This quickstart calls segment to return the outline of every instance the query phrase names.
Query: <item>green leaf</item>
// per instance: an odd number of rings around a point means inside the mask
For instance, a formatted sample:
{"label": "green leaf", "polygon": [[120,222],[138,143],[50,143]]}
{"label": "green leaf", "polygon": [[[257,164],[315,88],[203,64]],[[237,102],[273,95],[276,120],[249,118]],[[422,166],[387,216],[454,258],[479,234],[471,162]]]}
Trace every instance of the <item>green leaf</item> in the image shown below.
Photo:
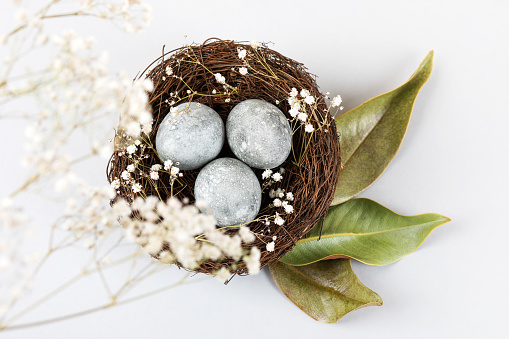
{"label": "green leaf", "polygon": [[351,258],[372,265],[386,265],[396,261],[416,250],[436,227],[450,221],[450,219],[441,215],[432,213],[409,216],[400,215],[369,199],[354,199],[340,205],[331,207],[323,223],[323,230],[320,222],[280,260],[291,265],[305,265],[328,258]]}
{"label": "green leaf", "polygon": [[372,99],[336,118],[336,124],[340,137],[342,168],[339,173],[338,181],[332,205],[336,205],[351,199],[366,189],[380,176],[399,150],[402,141],[406,132],[414,102],[419,91],[429,78],[432,68],[433,50],[426,57],[412,77],[406,83],[390,92],[383,94]]}
{"label": "green leaf", "polygon": [[346,314],[357,309],[368,306],[382,306],[382,300],[380,296],[362,284],[353,271],[349,259],[338,259],[319,262],[309,265],[296,267],[277,262],[269,267],[273,280],[281,291],[297,306],[317,321],[329,323],[335,323]]}

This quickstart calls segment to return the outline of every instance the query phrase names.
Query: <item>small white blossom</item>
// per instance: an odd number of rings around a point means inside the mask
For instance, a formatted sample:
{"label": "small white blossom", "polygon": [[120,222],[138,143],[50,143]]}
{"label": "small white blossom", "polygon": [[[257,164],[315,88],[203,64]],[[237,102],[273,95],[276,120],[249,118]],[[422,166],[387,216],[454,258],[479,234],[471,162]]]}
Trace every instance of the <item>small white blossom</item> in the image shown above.
{"label": "small white blossom", "polygon": [[180,169],[177,167],[172,167],[170,172],[172,176],[175,176],[179,174]]}
{"label": "small white blossom", "polygon": [[228,98],[225,99],[225,102],[228,103],[232,100],[228,97]]}
{"label": "small white blossom", "polygon": [[173,70],[172,67],[168,66],[167,66],[165,70],[165,73],[169,76],[171,76],[173,74]]}
{"label": "small white blossom", "polygon": [[172,167],[173,163],[171,160],[166,160],[164,163],[164,168],[165,170],[169,170]]}
{"label": "small white blossom", "polygon": [[341,105],[342,101],[342,99],[340,95],[338,95],[332,99],[331,106],[333,107],[337,107]]}
{"label": "small white blossom", "polygon": [[301,112],[302,113],[299,113],[297,117],[299,117],[297,118],[303,122],[307,122],[306,121],[308,117],[309,116],[305,113]]}
{"label": "small white blossom", "polygon": [[159,173],[157,172],[151,171],[150,174],[150,178],[154,180],[158,180],[159,178]]}
{"label": "small white blossom", "polygon": [[273,173],[272,170],[268,169],[266,169],[262,174],[262,179],[266,179],[270,178],[270,177],[272,174]]}
{"label": "small white blossom", "polygon": [[110,184],[113,189],[118,189],[120,186],[120,180],[118,179],[116,179],[112,181],[111,184]]}
{"label": "small white blossom", "polygon": [[252,247],[249,255],[246,256],[245,255],[243,259],[249,272],[249,274],[253,275],[258,273],[260,270],[260,262],[261,254],[260,250],[256,247]]}
{"label": "small white blossom", "polygon": [[130,179],[131,175],[128,171],[124,170],[121,174],[121,178],[126,181]]}
{"label": "small white blossom", "polygon": [[216,89],[212,90],[212,94],[216,94],[218,92],[215,90]]}
{"label": "small white blossom", "polygon": [[277,199],[274,199],[273,204],[275,207],[279,207],[282,206],[282,203],[280,199],[279,198],[275,198]]}
{"label": "small white blossom", "polygon": [[245,226],[241,226],[238,233],[244,243],[249,243],[253,242],[256,238],[254,234],[250,231],[249,227]]}
{"label": "small white blossom", "polygon": [[292,205],[289,205],[287,201],[284,201],[283,204],[283,208],[284,208],[286,213],[289,214],[293,213],[294,211],[294,209]]}
{"label": "small white blossom", "polygon": [[286,199],[289,201],[293,201],[294,199],[293,193],[291,192],[287,192],[286,195]]}
{"label": "small white blossom", "polygon": [[[287,99],[289,104],[290,104],[291,107],[297,107],[296,105],[299,103],[299,99],[298,99],[295,97],[291,97]],[[301,106],[297,106],[299,107]]]}
{"label": "small white blossom", "polygon": [[225,84],[226,80],[224,76],[219,73],[215,73],[217,74],[214,74],[216,81],[221,84]]}
{"label": "small white blossom", "polygon": [[304,100],[308,105],[312,105],[315,101],[315,98],[314,97],[309,95],[310,96],[307,96]]}
{"label": "small white blossom", "polygon": [[247,52],[244,48],[238,48],[238,55],[239,59],[244,60],[246,56]]}
{"label": "small white blossom", "polygon": [[133,171],[134,173],[135,168],[134,164],[129,164],[131,165],[128,165],[126,169],[127,169],[127,171],[132,173]]}
{"label": "small white blossom", "polygon": [[289,93],[290,97],[294,98],[295,97],[298,95],[298,92],[296,88],[292,88],[291,92]]}
{"label": "small white blossom", "polygon": [[308,97],[309,95],[310,97],[310,92],[306,89],[302,89],[300,93],[300,95],[304,98]]}
{"label": "small white blossom", "polygon": [[308,133],[310,133],[314,131],[314,127],[310,124],[306,124],[305,127],[305,131]]}
{"label": "small white blossom", "polygon": [[135,153],[137,149],[136,145],[132,144],[133,145],[128,146],[126,150],[128,154],[133,154]]}
{"label": "small white blossom", "polygon": [[151,166],[151,171],[155,171],[156,172],[162,169],[162,166],[159,164],[155,164]]}
{"label": "small white blossom", "polygon": [[248,73],[248,69],[245,67],[240,67],[239,69],[239,73],[242,75],[247,75]]}
{"label": "small white blossom", "polygon": [[134,193],[137,193],[141,191],[142,189],[142,188],[141,184],[138,183],[134,183],[132,187]]}
{"label": "small white blossom", "polygon": [[142,125],[142,132],[148,135],[152,130],[152,123],[150,123]]}
{"label": "small white blossom", "polygon": [[277,182],[281,181],[283,177],[282,176],[280,173],[275,173],[272,175],[272,179]]}
{"label": "small white blossom", "polygon": [[274,223],[277,225],[282,226],[284,224],[285,220],[276,212],[276,216],[274,220]]}
{"label": "small white blossom", "polygon": [[222,268],[214,273],[215,276],[219,281],[224,282],[228,280],[230,278],[231,274],[225,267],[222,267]]}
{"label": "small white blossom", "polygon": [[301,112],[296,108],[292,107],[289,111],[290,116],[293,118],[294,118]]}
{"label": "small white blossom", "polygon": [[269,243],[266,246],[266,250],[270,252],[273,252],[275,247],[275,242],[273,241]]}
{"label": "small white blossom", "polygon": [[276,197],[276,193],[274,189],[271,189],[269,192],[269,196],[270,198],[274,198]]}
{"label": "small white blossom", "polygon": [[260,45],[261,44],[257,41],[254,40],[250,41],[250,44],[253,49],[257,49]]}

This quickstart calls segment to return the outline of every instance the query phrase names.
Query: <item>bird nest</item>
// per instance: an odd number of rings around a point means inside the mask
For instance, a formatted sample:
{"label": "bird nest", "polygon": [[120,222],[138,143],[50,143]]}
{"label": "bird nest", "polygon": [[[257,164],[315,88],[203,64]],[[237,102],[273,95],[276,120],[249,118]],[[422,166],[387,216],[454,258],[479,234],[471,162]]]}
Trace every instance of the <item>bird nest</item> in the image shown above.
{"label": "bird nest", "polygon": [[[292,123],[292,139],[293,151],[281,166],[284,170],[283,180],[276,187],[293,194],[293,213],[286,215],[284,225],[268,224],[262,220],[253,222],[248,225],[251,231],[259,235],[253,243],[242,245],[248,248],[256,245],[261,251],[261,267],[277,261],[325,216],[333,198],[340,167],[340,157],[338,137],[335,124],[324,98],[317,86],[315,76],[309,73],[304,65],[282,55],[264,45],[253,46],[249,44],[215,39],[210,39],[199,45],[187,46],[165,53],[144,70],[138,78],[146,77],[152,80],[155,89],[148,95],[153,117],[153,128],[147,136],[154,144],[158,126],[172,107],[184,102],[194,101],[207,105],[217,112],[225,123],[229,113],[235,105],[247,99],[262,99],[277,106]],[[162,182],[168,182],[170,178],[161,177],[156,191],[150,180],[139,179],[146,195],[158,195],[161,200],[166,200],[171,194],[183,201],[194,202],[194,184],[199,170],[185,171],[179,181],[179,187],[160,186]],[[314,128],[312,132],[306,131],[304,124],[290,114],[289,94],[294,88],[300,91],[305,88],[314,99],[307,112]],[[197,272],[212,273],[223,266],[238,274],[247,274],[246,265],[233,265],[235,261],[226,259],[219,261],[205,261],[197,268]],[[129,164],[127,158],[113,156],[108,167],[108,178],[110,182],[119,177]],[[146,167],[162,162],[155,152],[148,151],[143,161]],[[120,188],[117,195],[132,202],[137,194],[126,188]],[[271,206],[273,199],[264,191],[261,210]],[[218,157],[236,157],[226,143]],[[267,250],[267,245],[276,237],[277,241],[273,251]],[[253,169],[257,177],[261,179],[263,170]],[[115,144],[120,144],[121,135],[117,134]],[[218,81],[216,74],[224,76],[224,81]],[[238,232],[235,228],[225,231],[231,234]],[[241,54],[242,50],[246,51],[245,57]]]}

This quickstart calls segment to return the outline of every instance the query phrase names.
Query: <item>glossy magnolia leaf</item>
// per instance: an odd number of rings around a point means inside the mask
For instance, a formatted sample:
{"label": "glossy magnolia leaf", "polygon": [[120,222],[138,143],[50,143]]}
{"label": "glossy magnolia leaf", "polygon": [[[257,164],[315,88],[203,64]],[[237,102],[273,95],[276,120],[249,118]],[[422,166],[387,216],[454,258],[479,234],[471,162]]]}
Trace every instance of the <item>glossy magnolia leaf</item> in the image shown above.
{"label": "glossy magnolia leaf", "polygon": [[274,264],[269,267],[273,280],[281,291],[297,306],[314,319],[321,322],[334,323],[348,313],[362,307],[383,305],[380,296],[361,283],[351,268],[350,260],[344,259],[323,261],[304,266],[292,266],[279,262]]}
{"label": "glossy magnolia leaf", "polygon": [[436,227],[450,221],[450,219],[441,215],[432,213],[409,216],[400,215],[369,199],[354,199],[339,205],[331,207],[323,223],[323,230],[320,222],[280,260],[291,265],[306,265],[326,258],[351,258],[372,265],[386,265],[396,261],[416,250]]}
{"label": "glossy magnolia leaf", "polygon": [[376,97],[336,118],[336,123],[340,138],[342,164],[332,205],[339,204],[351,199],[371,185],[382,173],[394,157],[399,149],[407,128],[414,102],[419,91],[429,78],[432,68],[433,50],[426,57],[409,81],[392,91]]}

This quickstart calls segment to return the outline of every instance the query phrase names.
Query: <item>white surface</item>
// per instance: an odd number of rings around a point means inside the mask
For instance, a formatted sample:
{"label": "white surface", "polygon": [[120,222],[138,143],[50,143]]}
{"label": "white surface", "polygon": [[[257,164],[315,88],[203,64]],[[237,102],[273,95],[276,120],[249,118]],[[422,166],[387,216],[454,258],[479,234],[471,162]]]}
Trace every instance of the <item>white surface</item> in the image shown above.
{"label": "white surface", "polygon": [[[132,304],[51,325],[0,334],[2,338],[305,338],[500,338],[507,336],[507,279],[506,248],[509,224],[507,220],[509,152],[507,98],[509,89],[508,80],[509,3],[505,1],[385,1],[196,1],[153,1],[154,19],[147,31],[138,36],[126,35],[110,24],[87,19],[54,21],[54,30],[74,25],[81,34],[98,36],[100,47],[110,51],[113,69],[125,69],[133,75],[159,55],[163,44],[167,50],[191,41],[200,42],[210,37],[274,42],[274,49],[303,63],[316,75],[323,91],[342,94],[346,111],[405,82],[429,50],[435,50],[434,71],[417,99],[407,135],[399,153],[381,178],[362,194],[402,214],[434,212],[450,216],[452,222],[434,231],[420,249],[401,261],[385,267],[371,267],[354,263],[354,269],[363,282],[382,296],[385,305],[355,311],[333,325],[317,323],[288,301],[274,285],[266,271],[255,277],[235,278],[227,287],[212,280],[181,287]],[[64,314],[78,294],[85,299],[96,297],[97,282],[92,282],[52,303],[28,320],[44,319],[49,314]],[[71,260],[48,267],[44,277],[64,278]],[[154,285],[178,279],[179,273],[170,269],[167,274],[156,276]],[[96,173],[97,183],[103,180],[103,167],[85,169]],[[2,181],[11,175],[3,166],[0,171]],[[16,151],[2,147],[2,157]],[[41,212],[50,221],[51,217]]]}

